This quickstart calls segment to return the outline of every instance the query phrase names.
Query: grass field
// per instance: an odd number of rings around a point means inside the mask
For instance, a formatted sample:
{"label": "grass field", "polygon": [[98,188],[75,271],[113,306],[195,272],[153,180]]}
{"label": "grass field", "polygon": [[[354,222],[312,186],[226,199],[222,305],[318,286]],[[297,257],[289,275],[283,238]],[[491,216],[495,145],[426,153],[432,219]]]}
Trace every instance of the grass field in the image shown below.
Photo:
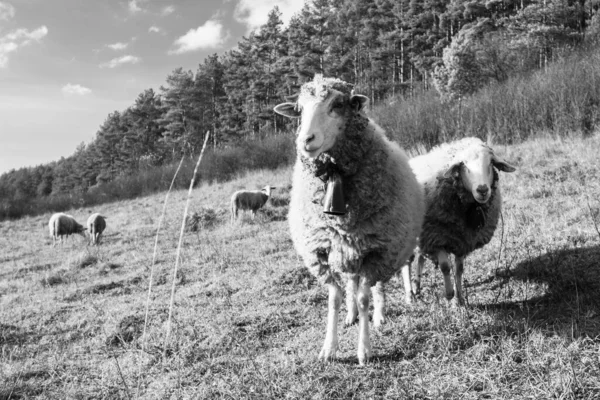
{"label": "grass field", "polygon": [[[194,189],[190,210],[208,215],[205,228],[185,234],[177,276],[171,336],[165,345],[176,252],[187,191],[172,192],[159,238],[149,303],[147,302],[155,238],[165,194],[70,211],[80,223],[96,210],[109,217],[102,246],[91,248],[82,237],[71,237],[63,247],[52,248],[47,226],[50,214],[0,223],[0,399],[105,399],[124,398],[163,399],[317,399],[376,398],[395,399],[600,399],[600,135],[587,138],[539,138],[517,145],[496,147],[496,151],[519,168],[515,173],[501,175],[504,204],[503,220],[490,244],[468,257],[465,266],[467,308],[459,309],[447,306],[440,272],[427,263],[422,282],[423,292],[417,305],[405,306],[401,278],[394,278],[389,286],[388,323],[379,331],[372,330],[373,361],[359,368],[356,357],[357,326],[341,329],[339,359],[326,365],[316,361],[325,335],[327,292],[301,265],[289,239],[286,218],[291,171],[259,171],[223,184],[204,185]],[[270,184],[280,188],[254,222],[248,215],[234,225],[229,223],[228,202],[231,193],[240,188],[258,188]],[[143,339],[145,305],[149,304],[147,334]]]}

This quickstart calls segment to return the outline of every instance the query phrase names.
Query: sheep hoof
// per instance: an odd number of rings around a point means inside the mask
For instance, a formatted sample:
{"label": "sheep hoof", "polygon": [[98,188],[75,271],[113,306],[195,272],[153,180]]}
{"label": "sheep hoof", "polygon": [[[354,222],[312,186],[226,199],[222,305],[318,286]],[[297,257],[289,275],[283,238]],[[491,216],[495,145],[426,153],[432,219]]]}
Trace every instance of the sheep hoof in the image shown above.
{"label": "sheep hoof", "polygon": [[373,326],[376,329],[380,329],[386,322],[385,316],[381,314],[377,313],[374,313],[372,318]]}
{"label": "sheep hoof", "polygon": [[405,298],[405,302],[409,305],[414,304],[417,300],[417,299],[414,293],[411,291],[410,293],[406,293]]}
{"label": "sheep hoof", "polygon": [[465,306],[464,300],[461,298],[457,296],[458,297],[455,297],[451,303],[452,307],[455,308],[460,308]]}
{"label": "sheep hoof", "polygon": [[335,360],[336,358],[336,348],[332,348],[330,347],[324,346],[321,351],[319,355],[319,360],[323,361],[324,362],[330,362]]}
{"label": "sheep hoof", "polygon": [[413,288],[413,291],[415,295],[419,295],[421,292],[420,282],[416,281],[413,280],[412,284]]}
{"label": "sheep hoof", "polygon": [[358,316],[356,315],[352,315],[348,314],[344,321],[344,327],[347,328],[354,325],[358,322]]}
{"label": "sheep hoof", "polygon": [[363,349],[359,349],[358,354],[358,361],[360,366],[364,366],[369,360],[371,357],[371,350],[370,348],[367,348]]}

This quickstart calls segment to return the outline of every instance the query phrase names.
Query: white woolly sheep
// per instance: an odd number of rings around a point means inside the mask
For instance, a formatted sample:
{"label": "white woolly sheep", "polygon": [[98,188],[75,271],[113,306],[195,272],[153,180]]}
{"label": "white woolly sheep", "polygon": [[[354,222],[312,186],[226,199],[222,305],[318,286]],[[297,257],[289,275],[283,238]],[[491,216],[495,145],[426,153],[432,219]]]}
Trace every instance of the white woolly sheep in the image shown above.
{"label": "white woolly sheep", "polygon": [[87,223],[87,229],[89,233],[90,237],[90,244],[94,245],[98,245],[101,236],[106,227],[106,218],[98,213],[94,213],[88,218]]}
{"label": "white woolly sheep", "polygon": [[264,206],[270,197],[271,195],[271,190],[273,190],[277,187],[267,185],[260,190],[249,191],[245,190],[236,191],[231,198],[231,219],[233,223],[237,219],[239,210],[250,210],[252,213],[253,220],[258,209]]}
{"label": "white woolly sheep", "polygon": [[51,216],[48,224],[50,236],[53,238],[53,248],[56,244],[57,238],[62,245],[63,241],[63,236],[68,236],[72,234],[79,234],[84,237],[85,237],[84,233],[85,229],[81,224],[77,223],[75,219],[70,215],[62,213],[56,213]]}
{"label": "white woolly sheep", "polygon": [[[502,199],[500,191],[498,170],[511,173],[516,169],[496,155],[493,150],[479,139],[471,137],[438,146],[428,153],[411,159],[410,164],[425,192],[426,210],[423,226],[419,239],[419,255],[413,283],[415,292],[419,293],[422,266],[427,255],[439,266],[444,278],[446,298],[450,301],[456,293],[456,301],[460,306],[464,302],[462,294],[462,279],[465,257],[473,251],[486,245],[491,239],[495,231],[501,210]],[[450,253],[455,255],[454,278],[455,291],[450,279]]]}
{"label": "white woolly sheep", "polygon": [[[313,81],[303,84],[297,102],[277,105],[274,110],[283,116],[301,118],[296,140],[297,158],[294,169],[288,219],[292,238],[295,248],[312,274],[329,287],[329,301],[326,338],[318,358],[330,361],[335,358],[338,345],[337,325],[344,281],[346,285],[346,303],[348,310],[345,326],[353,324],[358,314],[358,339],[357,354],[359,363],[363,364],[371,355],[369,332],[369,298],[372,285],[374,305],[373,321],[375,328],[384,323],[385,296],[382,285],[402,269],[407,302],[411,301],[410,271],[406,261],[414,251],[424,212],[423,192],[408,164],[408,157],[398,145],[389,141],[381,128],[366,116],[362,110],[367,101],[367,97],[351,93],[351,85],[341,80],[317,75]],[[324,180],[333,176],[341,177],[345,209],[345,215],[327,215],[323,211]]]}

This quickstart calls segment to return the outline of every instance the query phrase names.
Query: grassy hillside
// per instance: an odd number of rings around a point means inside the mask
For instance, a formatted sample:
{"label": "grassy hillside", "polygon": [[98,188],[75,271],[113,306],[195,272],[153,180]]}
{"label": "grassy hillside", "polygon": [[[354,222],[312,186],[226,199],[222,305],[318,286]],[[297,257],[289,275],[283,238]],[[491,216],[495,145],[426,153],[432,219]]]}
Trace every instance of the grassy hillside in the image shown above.
{"label": "grassy hillside", "polygon": [[[445,304],[441,274],[429,263],[423,275],[423,294],[417,306],[404,306],[401,279],[393,278],[389,292],[389,322],[379,331],[372,331],[374,358],[366,367],[359,367],[356,358],[357,327],[340,330],[339,361],[323,365],[316,360],[325,335],[327,292],[304,270],[293,249],[285,222],[291,170],[260,171],[224,184],[204,185],[194,188],[191,211],[214,210],[212,225],[185,235],[176,285],[171,341],[164,349],[175,255],[187,191],[172,192],[160,237],[153,277],[146,345],[142,336],[156,230],[165,194],[71,211],[81,223],[96,210],[109,217],[104,243],[98,248],[86,247],[82,237],[70,238],[63,248],[52,248],[47,229],[49,214],[0,223],[0,399],[49,398],[239,399],[330,398],[499,399],[533,398],[594,399],[600,398],[600,169],[598,154],[600,136],[532,139],[519,145],[496,146],[496,151],[519,168],[517,172],[500,176],[504,198],[503,221],[491,243],[466,259],[466,309],[452,309]],[[228,210],[229,195],[239,188],[259,188],[267,183],[280,187],[261,216],[230,225]]]}

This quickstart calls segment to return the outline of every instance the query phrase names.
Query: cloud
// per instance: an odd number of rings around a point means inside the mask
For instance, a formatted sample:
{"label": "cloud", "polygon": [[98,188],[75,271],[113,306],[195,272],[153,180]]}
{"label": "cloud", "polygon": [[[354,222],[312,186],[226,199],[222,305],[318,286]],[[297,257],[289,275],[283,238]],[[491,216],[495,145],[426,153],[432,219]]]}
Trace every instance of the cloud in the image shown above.
{"label": "cloud", "polygon": [[140,62],[141,58],[135,56],[129,55],[126,55],[113,59],[106,63],[101,64],[100,67],[103,68],[114,68],[124,64],[135,64]]}
{"label": "cloud", "polygon": [[109,44],[106,46],[116,51],[126,49],[128,47],[128,43],[118,42],[113,44]]}
{"label": "cloud", "polygon": [[39,41],[42,38],[47,35],[48,31],[47,26],[42,26],[32,31],[28,31],[24,28],[18,29],[6,35],[2,38],[0,40],[15,41],[21,41],[25,44],[29,44],[33,40]]}
{"label": "cloud", "polygon": [[9,3],[0,1],[0,20],[5,20],[7,21],[13,18],[15,14],[15,8]]}
{"label": "cloud", "polygon": [[246,25],[249,31],[258,28],[268,21],[268,14],[275,6],[279,6],[279,10],[282,14],[281,18],[286,25],[293,15],[302,9],[304,5],[304,1],[292,0],[240,0],[235,9],[234,16],[237,21]]}
{"label": "cloud", "polygon": [[175,11],[175,7],[173,5],[170,5],[163,7],[161,11],[161,15],[163,16],[167,16],[171,14]]}
{"label": "cloud", "polygon": [[164,30],[162,28],[155,26],[151,26],[148,31],[150,33],[163,33],[164,35]]}
{"label": "cloud", "polygon": [[138,13],[143,11],[143,10],[138,4],[138,0],[130,0],[128,3],[128,10],[133,14]]}
{"label": "cloud", "polygon": [[67,85],[63,86],[61,90],[64,94],[71,95],[84,95],[88,94],[92,92],[89,88],[82,86],[78,84],[74,84],[68,83]]}
{"label": "cloud", "polygon": [[8,63],[8,58],[9,54],[15,52],[21,47],[28,45],[34,41],[38,42],[49,33],[46,26],[42,26],[32,31],[29,31],[23,28],[18,29],[0,37],[0,68],[6,67]]}
{"label": "cloud", "polygon": [[180,54],[194,51],[202,49],[217,48],[221,46],[227,39],[229,35],[225,33],[221,22],[214,20],[208,20],[205,24],[195,29],[191,29],[184,35],[180,37],[173,43],[176,48],[169,51],[169,54]]}

